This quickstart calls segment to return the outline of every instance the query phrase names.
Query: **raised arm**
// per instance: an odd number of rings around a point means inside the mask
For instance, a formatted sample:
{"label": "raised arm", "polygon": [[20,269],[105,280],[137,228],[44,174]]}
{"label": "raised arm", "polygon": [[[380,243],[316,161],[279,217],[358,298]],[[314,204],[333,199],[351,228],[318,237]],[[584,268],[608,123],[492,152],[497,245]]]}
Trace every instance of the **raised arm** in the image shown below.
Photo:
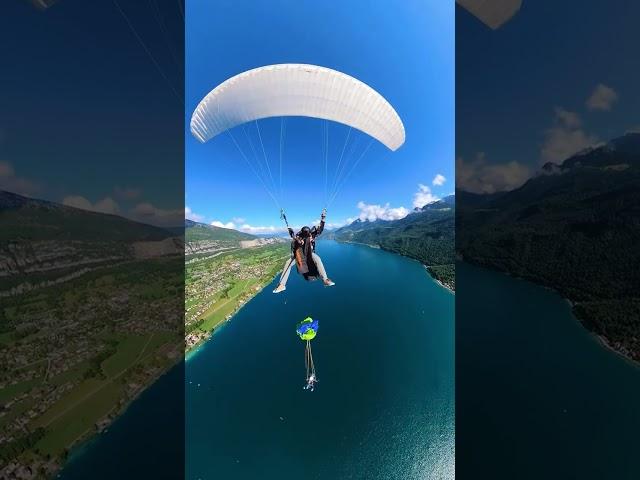
{"label": "raised arm", "polygon": [[320,224],[316,227],[314,227],[313,235],[314,237],[319,235],[323,232],[325,224],[326,213],[326,209],[323,209],[321,215],[321,219]]}

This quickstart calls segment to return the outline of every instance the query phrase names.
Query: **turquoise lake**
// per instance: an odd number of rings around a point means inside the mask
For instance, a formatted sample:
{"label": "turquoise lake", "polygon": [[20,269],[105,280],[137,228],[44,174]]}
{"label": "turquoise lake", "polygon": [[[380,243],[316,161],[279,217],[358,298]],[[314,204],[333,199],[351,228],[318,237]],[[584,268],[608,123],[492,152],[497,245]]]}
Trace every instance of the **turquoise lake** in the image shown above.
{"label": "turquoise lake", "polygon": [[[433,282],[419,263],[364,246],[323,242],[317,247],[337,285],[328,289],[294,275],[285,294],[272,295],[274,283],[251,301],[183,366],[178,366],[149,388],[107,431],[77,451],[60,478],[180,478],[186,462],[186,479],[300,478],[407,479],[452,478],[454,465],[454,335],[453,322],[454,296]],[[521,478],[640,479],[640,458],[637,441],[640,424],[640,368],[601,346],[573,317],[568,303],[550,290],[508,276],[460,263],[457,267],[458,301],[456,315],[456,478]],[[295,335],[295,323],[309,314],[320,320],[320,330],[312,345],[320,383],[314,392],[304,391],[304,345]]]}
{"label": "turquoise lake", "polygon": [[[272,295],[276,280],[249,302],[185,363],[184,378],[181,364],[149,388],[108,430],[75,453],[60,478],[175,478],[180,465],[186,465],[186,479],[452,479],[454,475],[455,414],[454,409],[454,295],[434,282],[419,262],[365,246],[322,241],[317,248],[336,287],[325,288],[318,282],[308,283],[293,272],[286,292]],[[295,324],[307,316],[317,317],[321,326],[312,347],[319,382],[314,392],[305,391],[304,343],[295,335]],[[181,458],[179,425],[185,425],[186,458]],[[175,394],[177,388],[184,389],[185,419]]]}
{"label": "turquoise lake", "polygon": [[640,367],[606,348],[573,317],[570,305],[555,292],[516,278],[459,262],[456,266],[457,296],[456,325],[456,474],[458,479],[599,479],[640,480]]}
{"label": "turquoise lake", "polygon": [[[316,248],[336,286],[325,289],[319,282],[308,283],[293,273],[286,291],[277,295],[271,293],[276,281],[255,298],[186,363],[186,479],[345,479],[409,479],[454,478],[454,295],[435,283],[420,263],[400,256],[364,246],[322,241]],[[319,330],[312,347],[319,382],[314,392],[305,391],[304,344],[295,334],[296,323],[308,315],[319,320]]]}

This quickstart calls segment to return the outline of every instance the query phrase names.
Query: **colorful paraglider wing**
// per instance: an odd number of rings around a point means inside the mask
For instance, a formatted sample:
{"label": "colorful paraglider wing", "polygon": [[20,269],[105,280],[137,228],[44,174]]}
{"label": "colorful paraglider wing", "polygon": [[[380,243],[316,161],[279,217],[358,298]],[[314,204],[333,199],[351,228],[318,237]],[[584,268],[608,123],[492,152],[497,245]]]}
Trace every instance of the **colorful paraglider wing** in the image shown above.
{"label": "colorful paraglider wing", "polygon": [[318,320],[314,320],[308,317],[297,325],[296,331],[299,337],[303,340],[312,340],[316,336],[319,324]]}
{"label": "colorful paraglider wing", "polygon": [[386,99],[372,88],[351,76],[325,67],[303,64],[278,64],[265,66],[247,71],[230,78],[208,93],[194,111],[190,124],[192,134],[200,141],[204,142],[234,127],[251,121],[273,117],[298,116],[317,118],[334,121],[361,131],[376,139],[394,152],[405,142],[405,129],[400,117]]}

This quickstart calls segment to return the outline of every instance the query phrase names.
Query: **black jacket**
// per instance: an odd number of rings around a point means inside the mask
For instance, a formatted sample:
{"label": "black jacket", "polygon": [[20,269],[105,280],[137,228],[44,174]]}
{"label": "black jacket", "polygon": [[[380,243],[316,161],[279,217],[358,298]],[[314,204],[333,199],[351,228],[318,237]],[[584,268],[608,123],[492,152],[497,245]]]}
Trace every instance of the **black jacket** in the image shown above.
{"label": "black jacket", "polygon": [[[291,236],[292,240],[291,247],[292,245],[292,254],[300,246],[304,245],[305,239],[301,235],[301,231],[295,234],[292,228],[288,228],[289,235]],[[325,224],[325,220],[321,220],[320,224],[317,226],[313,226],[310,230],[310,236],[312,251],[315,252],[315,238],[323,232]]]}
{"label": "black jacket", "polygon": [[[303,275],[306,280],[318,278],[319,274],[311,253],[315,252],[315,238],[323,232],[325,223],[322,219],[320,225],[311,228],[310,236],[306,239],[301,236],[301,232],[296,233],[290,228],[288,229],[289,233],[292,238],[291,247],[292,256],[296,258],[297,268],[298,272]],[[296,255],[298,249],[301,249],[301,254]]]}

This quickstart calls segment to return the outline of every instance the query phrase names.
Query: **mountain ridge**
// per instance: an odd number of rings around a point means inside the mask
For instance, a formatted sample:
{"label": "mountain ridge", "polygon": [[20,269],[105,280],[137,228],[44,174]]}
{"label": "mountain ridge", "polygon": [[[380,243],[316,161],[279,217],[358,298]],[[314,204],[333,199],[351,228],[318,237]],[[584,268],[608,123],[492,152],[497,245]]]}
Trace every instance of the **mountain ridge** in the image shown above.
{"label": "mountain ridge", "polygon": [[5,191],[0,189],[0,209],[3,227],[0,231],[0,242],[19,239],[28,240],[53,240],[52,236],[58,239],[117,241],[128,242],[146,240],[162,240],[172,236],[171,232],[163,228],[139,222],[117,215],[91,211],[69,206],[46,200],[36,199]]}
{"label": "mountain ridge", "polygon": [[333,238],[338,241],[347,242],[361,243],[373,246],[418,260],[427,266],[428,271],[435,279],[448,288],[455,291],[455,275],[453,265],[455,260],[454,245],[454,231],[455,195],[450,195],[441,200],[430,203],[400,219],[394,220],[383,220],[379,219],[372,221],[357,219],[353,222],[330,233],[329,238]]}
{"label": "mountain ridge", "polygon": [[467,261],[527,279],[554,289],[572,302],[574,314],[589,330],[603,338],[624,355],[640,361],[640,298],[635,288],[640,282],[640,274],[635,266],[640,263],[640,252],[631,247],[640,244],[640,133],[618,137],[603,145],[572,155],[557,165],[546,164],[539,173],[517,189],[491,196],[485,196],[463,192],[458,197],[457,221],[458,225],[456,250]]}
{"label": "mountain ridge", "polygon": [[70,280],[95,269],[129,261],[184,253],[182,240],[163,228],[145,224],[114,215],[84,210],[44,200],[30,198],[12,192],[0,191],[0,296],[13,295],[24,291]]}
{"label": "mountain ridge", "polygon": [[185,219],[185,244],[186,254],[189,260],[195,257],[205,258],[205,256],[217,255],[223,252],[241,248],[249,248],[273,244],[286,243],[288,240],[274,236],[269,237],[253,235],[248,233],[226,228],[219,227],[187,219]]}
{"label": "mountain ridge", "polygon": [[258,238],[254,235],[232,229],[219,227],[188,219],[185,219],[185,240],[191,242],[195,241],[210,240],[231,241],[252,240]]}

